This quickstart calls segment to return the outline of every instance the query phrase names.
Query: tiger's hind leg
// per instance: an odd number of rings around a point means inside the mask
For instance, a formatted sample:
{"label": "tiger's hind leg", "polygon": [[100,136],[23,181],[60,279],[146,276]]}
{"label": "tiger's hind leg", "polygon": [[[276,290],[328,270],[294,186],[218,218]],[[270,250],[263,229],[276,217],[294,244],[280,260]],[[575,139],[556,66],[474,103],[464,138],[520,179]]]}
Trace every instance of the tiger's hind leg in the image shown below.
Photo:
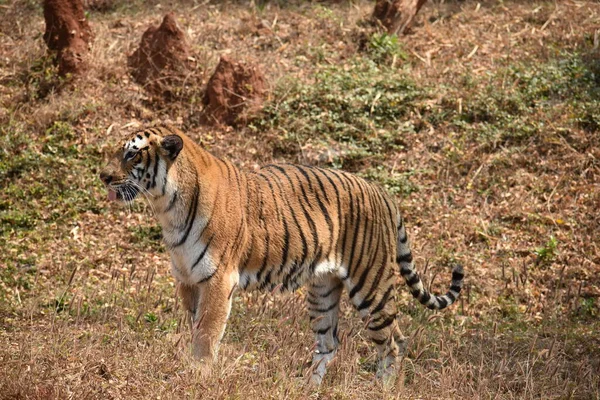
{"label": "tiger's hind leg", "polygon": [[312,375],[310,379],[311,384],[316,385],[320,385],[325,374],[327,365],[334,358],[339,342],[338,335],[338,323],[339,303],[343,287],[341,280],[336,276],[332,275],[328,275],[314,280],[308,285],[308,293],[307,298],[311,330],[315,333],[316,347],[312,362]]}
{"label": "tiger's hind leg", "polygon": [[[361,317],[365,321],[368,338],[375,344],[378,354],[377,376],[387,384],[393,384],[398,374],[400,359],[403,355],[406,347],[406,339],[401,332],[396,319],[397,309],[395,302],[395,277],[393,273],[388,275],[387,279],[381,278],[379,282],[375,281],[363,284],[362,290],[356,290],[360,282],[354,283],[352,279],[348,279],[346,283],[352,303],[359,312]],[[394,265],[390,265],[389,272]]]}

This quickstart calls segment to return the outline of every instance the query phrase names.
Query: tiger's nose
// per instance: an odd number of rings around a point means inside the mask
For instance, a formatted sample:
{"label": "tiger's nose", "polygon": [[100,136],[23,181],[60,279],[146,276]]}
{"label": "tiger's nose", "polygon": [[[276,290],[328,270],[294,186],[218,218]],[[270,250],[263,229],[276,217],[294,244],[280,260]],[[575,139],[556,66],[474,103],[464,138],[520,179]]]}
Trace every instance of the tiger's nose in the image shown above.
{"label": "tiger's nose", "polygon": [[104,171],[103,170],[100,174],[100,178],[104,184],[108,185],[109,184],[112,182],[113,178],[110,174]]}

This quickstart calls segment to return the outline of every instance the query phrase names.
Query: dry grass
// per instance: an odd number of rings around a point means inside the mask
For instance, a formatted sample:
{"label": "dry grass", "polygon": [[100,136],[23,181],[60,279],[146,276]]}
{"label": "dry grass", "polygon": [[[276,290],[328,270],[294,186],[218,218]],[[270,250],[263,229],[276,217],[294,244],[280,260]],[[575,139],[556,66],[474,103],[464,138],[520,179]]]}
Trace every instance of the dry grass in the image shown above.
{"label": "dry grass", "polygon": [[[167,9],[154,3],[116,1],[105,12],[91,11],[90,20],[96,36],[91,53],[95,62],[86,77],[64,82],[57,79],[42,43],[43,21],[38,3],[23,0],[0,4],[5,16],[0,23],[0,252],[0,398],[278,398],[371,399],[389,398],[600,399],[600,251],[598,243],[600,191],[600,72],[598,55],[600,6],[594,1],[528,2],[433,1],[422,10],[410,34],[398,41],[376,36],[357,24],[373,7],[368,1],[328,3],[290,2],[212,4],[181,2],[173,6],[195,52],[196,68],[180,98],[169,102],[151,96],[129,80],[125,56],[134,49],[147,25],[160,19]],[[342,305],[342,347],[319,392],[305,386],[312,342],[301,291],[285,295],[238,293],[214,375],[201,380],[188,356],[188,333],[169,272],[169,262],[150,211],[142,202],[127,210],[104,201],[105,194],[96,176],[105,154],[127,124],[169,121],[184,128],[215,153],[248,168],[267,162],[285,160],[342,167],[376,179],[398,195],[409,225],[418,267],[438,290],[447,277],[441,267],[458,258],[468,270],[467,288],[458,305],[440,315],[424,310],[401,288],[399,300],[405,334],[411,337],[403,379],[394,390],[385,389],[374,379],[375,351],[363,337],[363,327],[347,303]],[[202,127],[197,123],[202,87],[223,52],[260,63],[272,85],[265,112],[240,131]],[[381,92],[362,93],[351,85],[359,85]],[[407,100],[396,102],[400,85]],[[399,82],[392,90],[380,80]]]}

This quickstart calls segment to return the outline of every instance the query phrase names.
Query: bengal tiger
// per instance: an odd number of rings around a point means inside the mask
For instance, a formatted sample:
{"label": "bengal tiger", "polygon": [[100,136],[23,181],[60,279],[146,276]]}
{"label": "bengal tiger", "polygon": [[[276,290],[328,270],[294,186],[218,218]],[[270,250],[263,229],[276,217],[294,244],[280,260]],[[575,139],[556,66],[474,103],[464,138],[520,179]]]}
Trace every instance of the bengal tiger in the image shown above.
{"label": "bengal tiger", "polygon": [[107,187],[109,200],[131,202],[141,193],[146,194],[162,228],[163,238],[172,260],[172,273],[177,281],[182,303],[190,316],[192,329],[192,354],[201,364],[210,365],[216,357],[230,311],[235,288],[246,290],[294,290],[305,284],[307,288],[308,313],[316,341],[309,380],[314,384],[320,384],[338,346],[338,314],[342,292],[346,289],[351,302],[365,322],[368,336],[378,350],[378,377],[395,377],[399,356],[404,352],[406,339],[400,331],[396,318],[395,286],[398,271],[408,285],[413,296],[429,309],[440,310],[455,302],[461,290],[464,271],[459,264],[453,268],[451,285],[446,295],[433,295],[425,288],[415,269],[404,222],[393,200],[380,187],[352,174],[337,170],[290,164],[267,165],[255,171],[242,171],[230,162],[211,155],[178,129],[168,126],[156,126],[134,133],[116,152],[99,177]]}

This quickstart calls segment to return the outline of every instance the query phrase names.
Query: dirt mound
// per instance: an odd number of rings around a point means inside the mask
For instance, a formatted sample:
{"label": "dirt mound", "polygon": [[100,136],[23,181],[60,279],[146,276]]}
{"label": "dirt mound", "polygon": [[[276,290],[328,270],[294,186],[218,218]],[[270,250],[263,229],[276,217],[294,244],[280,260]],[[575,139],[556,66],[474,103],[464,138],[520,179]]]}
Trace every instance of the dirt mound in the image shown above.
{"label": "dirt mound", "polygon": [[57,60],[59,67],[59,72],[62,76],[68,73],[79,73],[85,69],[87,65],[85,56],[89,50],[89,44],[93,38],[91,29],[84,15],[82,2],[79,0],[45,0],[43,6],[46,28],[43,38],[49,49],[57,52]]}
{"label": "dirt mound", "polygon": [[266,81],[260,69],[256,66],[234,61],[223,55],[216,69],[208,83],[203,102],[205,106],[204,111],[204,122],[220,124],[233,125],[245,120],[251,114],[257,111],[262,105],[263,99],[266,93]]}
{"label": "dirt mound", "polygon": [[377,0],[373,14],[373,18],[380,23],[391,34],[400,34],[404,33],[411,23],[414,17],[425,3],[428,0]]}
{"label": "dirt mound", "polygon": [[135,81],[155,93],[169,91],[171,87],[178,78],[184,76],[188,68],[190,51],[184,33],[179,27],[172,12],[166,14],[160,26],[155,25],[148,28],[143,35],[139,47],[128,59],[128,66]]}

